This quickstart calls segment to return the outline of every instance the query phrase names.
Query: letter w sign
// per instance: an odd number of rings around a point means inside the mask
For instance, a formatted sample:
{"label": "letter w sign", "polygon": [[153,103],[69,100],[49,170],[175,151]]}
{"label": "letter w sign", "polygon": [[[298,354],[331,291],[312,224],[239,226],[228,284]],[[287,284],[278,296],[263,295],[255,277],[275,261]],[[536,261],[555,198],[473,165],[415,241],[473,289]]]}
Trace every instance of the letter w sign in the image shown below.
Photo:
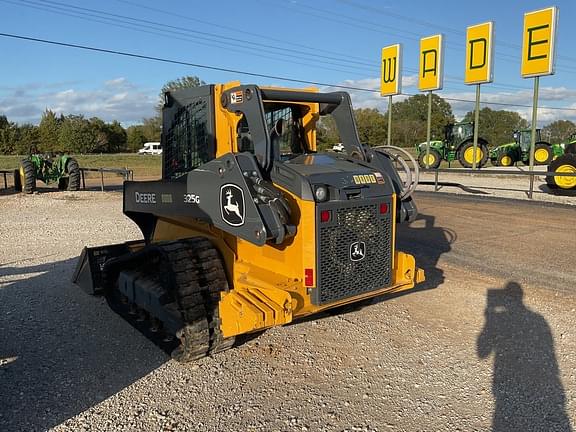
{"label": "letter w sign", "polygon": [[393,96],[401,93],[401,44],[395,44],[382,48],[381,67],[381,96]]}

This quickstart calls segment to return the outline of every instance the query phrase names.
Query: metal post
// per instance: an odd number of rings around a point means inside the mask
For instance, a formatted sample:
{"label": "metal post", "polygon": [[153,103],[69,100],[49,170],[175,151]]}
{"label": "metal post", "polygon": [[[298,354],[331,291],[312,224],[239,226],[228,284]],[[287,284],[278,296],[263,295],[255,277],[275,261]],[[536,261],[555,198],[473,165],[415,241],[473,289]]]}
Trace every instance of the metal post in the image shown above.
{"label": "metal post", "polygon": [[7,183],[7,176],[5,172],[3,173],[4,179],[4,188],[6,189],[8,188]]}
{"label": "metal post", "polygon": [[533,196],[534,178],[533,172],[534,164],[535,142],[535,138],[537,119],[538,100],[539,86],[539,76],[536,76],[534,80],[533,108],[532,115],[531,135],[530,156],[529,163],[530,179],[530,183],[528,196],[531,200]]}
{"label": "metal post", "polygon": [[438,170],[435,170],[435,182],[434,191],[437,192],[438,190],[438,180],[439,174]]}
{"label": "metal post", "polygon": [[100,171],[101,175],[101,190],[103,193],[104,189],[104,173],[101,169]]}
{"label": "metal post", "polygon": [[392,96],[391,94],[388,98],[388,126],[387,145],[390,146],[391,144],[391,137],[392,117]]}
{"label": "metal post", "polygon": [[427,124],[427,138],[426,159],[426,169],[429,169],[429,158],[430,152],[431,130],[431,122],[432,100],[432,91],[428,91],[428,103]]}
{"label": "metal post", "polygon": [[474,128],[473,143],[473,160],[472,169],[477,169],[477,162],[476,164],[477,156],[478,139],[479,121],[480,99],[480,84],[476,84],[476,89],[475,114]]}

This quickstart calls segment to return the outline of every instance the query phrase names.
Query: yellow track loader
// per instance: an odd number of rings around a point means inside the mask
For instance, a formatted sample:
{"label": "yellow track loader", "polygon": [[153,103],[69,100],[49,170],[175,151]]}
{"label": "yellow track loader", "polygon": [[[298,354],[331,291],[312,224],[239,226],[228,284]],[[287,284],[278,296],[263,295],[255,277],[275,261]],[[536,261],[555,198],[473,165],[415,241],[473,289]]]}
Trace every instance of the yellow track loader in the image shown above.
{"label": "yellow track loader", "polygon": [[[383,149],[373,149],[359,142],[349,95],[344,92],[319,93],[314,89],[300,90],[262,87],[236,82],[177,90],[165,93],[162,136],[163,159],[162,180],[124,183],[123,212],[141,229],[144,240],[83,249],[73,280],[89,294],[106,296],[109,305],[162,347],[169,347],[175,360],[186,362],[232,347],[236,336],[288,323],[317,312],[393,292],[410,289],[425,278],[412,256],[396,250],[396,223],[414,220],[417,210],[406,187],[406,178],[398,173],[398,157]],[[316,152],[317,124],[325,116],[332,116],[345,152]]]}

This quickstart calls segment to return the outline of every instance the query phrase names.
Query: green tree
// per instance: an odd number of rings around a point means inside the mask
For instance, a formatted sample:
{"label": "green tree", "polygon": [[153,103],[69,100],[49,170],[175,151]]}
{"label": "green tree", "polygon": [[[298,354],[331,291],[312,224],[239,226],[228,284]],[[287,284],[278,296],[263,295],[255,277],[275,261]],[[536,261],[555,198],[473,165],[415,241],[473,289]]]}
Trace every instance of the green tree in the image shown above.
{"label": "green tree", "polygon": [[356,109],[354,112],[359,138],[361,143],[370,145],[371,146],[382,145],[386,143],[387,124],[386,117],[376,109],[365,108],[367,109]]}
{"label": "green tree", "polygon": [[142,125],[134,125],[127,128],[127,150],[131,152],[135,152],[142,148],[144,143],[148,141],[143,131]]}
{"label": "green tree", "polygon": [[161,137],[161,129],[162,121],[160,116],[143,119],[142,130],[148,142],[159,142]]}
{"label": "green tree", "polygon": [[39,125],[40,143],[38,147],[38,151],[45,152],[62,151],[59,145],[60,128],[64,120],[63,115],[57,116],[53,111],[46,109],[42,115],[41,120]]}
{"label": "green tree", "polygon": [[67,115],[60,127],[60,132],[58,142],[58,151],[62,152],[77,153],[92,153],[101,151],[106,148],[106,136],[90,121],[79,115]]}
{"label": "green tree", "polygon": [[[428,95],[414,95],[400,102],[393,103],[392,108],[393,121],[392,130],[392,144],[400,146],[413,146],[426,140],[427,119],[428,107]],[[436,94],[432,94],[432,101],[431,124],[431,139],[444,139],[444,129],[447,124],[454,122],[454,118],[450,104]],[[387,111],[383,116],[387,118]]]}
{"label": "green tree", "polygon": [[336,143],[340,142],[339,134],[334,119],[330,116],[322,116],[316,125],[317,135],[317,146],[318,150],[325,150],[331,148]]}
{"label": "green tree", "polygon": [[18,127],[18,131],[17,138],[14,148],[14,152],[21,155],[26,154],[32,149],[38,149],[40,145],[41,141],[39,127],[31,124],[23,124]]}
{"label": "green tree", "polygon": [[[528,122],[517,113],[512,111],[500,110],[495,110],[485,107],[479,111],[479,127],[478,132],[480,137],[485,138],[492,147],[513,141],[513,131],[528,128]],[[473,121],[474,117],[474,112],[472,111],[465,114],[464,121]]]}
{"label": "green tree", "polygon": [[576,124],[569,120],[557,120],[543,127],[543,136],[552,143],[559,143],[568,141],[571,135],[576,132]]}
{"label": "green tree", "polygon": [[172,90],[184,88],[196,87],[207,84],[197,76],[184,76],[173,80],[169,81],[163,85],[159,95],[159,99],[156,106],[156,111],[161,112],[164,101],[164,93]]}

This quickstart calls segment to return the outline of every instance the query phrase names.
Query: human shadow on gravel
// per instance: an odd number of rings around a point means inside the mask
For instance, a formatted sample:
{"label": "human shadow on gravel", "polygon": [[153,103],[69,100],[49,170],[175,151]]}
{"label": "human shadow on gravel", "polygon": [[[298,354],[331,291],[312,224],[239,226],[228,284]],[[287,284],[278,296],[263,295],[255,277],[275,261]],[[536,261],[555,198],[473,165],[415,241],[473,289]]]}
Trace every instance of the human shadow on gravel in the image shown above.
{"label": "human shadow on gravel", "polygon": [[534,431],[561,432],[571,432],[572,428],[566,412],[566,397],[559,375],[558,363],[556,359],[553,338],[550,328],[543,316],[527,308],[523,303],[523,290],[520,284],[511,281],[502,289],[488,289],[485,313],[485,325],[477,340],[477,353],[480,359],[486,359],[490,354],[494,354],[494,367],[492,389],[495,400],[495,408],[492,427],[492,432],[530,432]]}
{"label": "human shadow on gravel", "polygon": [[0,276],[4,277],[0,284],[0,431],[41,431],[53,427],[115,394],[165,363],[170,358],[122,319],[110,310],[104,299],[89,296],[70,282],[76,259],[26,267],[0,267]]}

